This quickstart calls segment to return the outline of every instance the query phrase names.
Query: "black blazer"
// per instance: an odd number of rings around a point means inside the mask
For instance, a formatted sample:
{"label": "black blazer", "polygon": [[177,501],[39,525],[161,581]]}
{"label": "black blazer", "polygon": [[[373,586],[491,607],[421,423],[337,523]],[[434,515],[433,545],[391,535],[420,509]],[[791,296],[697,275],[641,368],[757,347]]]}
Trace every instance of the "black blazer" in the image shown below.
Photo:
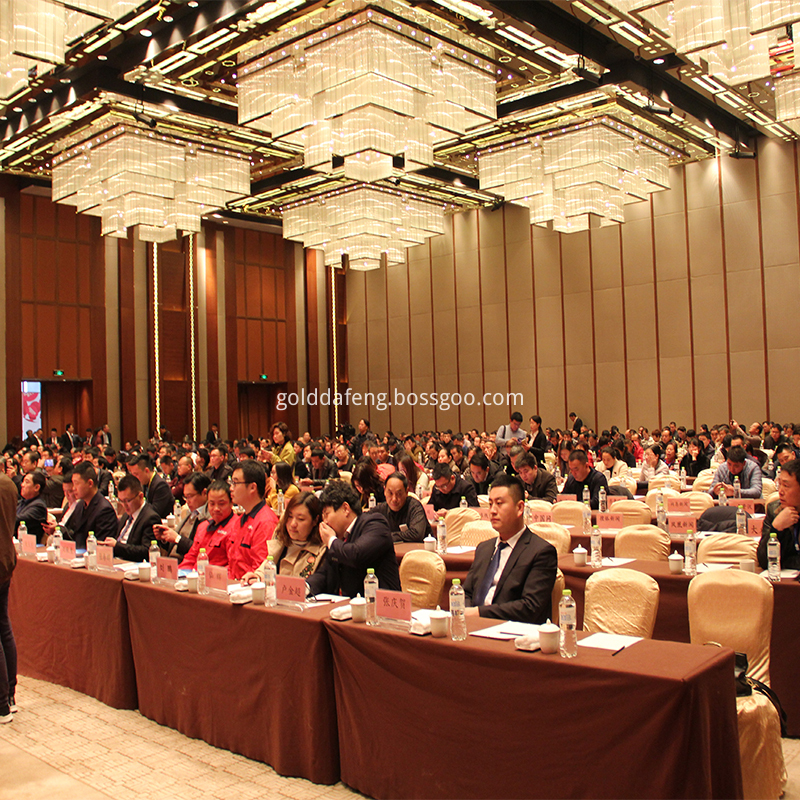
{"label": "black blazer", "polygon": [[[148,560],[150,543],[155,537],[153,533],[153,525],[160,524],[162,519],[149,503],[145,502],[139,513],[128,536],[127,542],[123,544],[118,541],[114,548],[114,556],[128,561],[139,562]],[[121,534],[130,517],[126,514],[118,522],[118,535]]]}
{"label": "black blazer", "polygon": [[159,524],[161,519],[165,519],[173,511],[174,505],[174,499],[169,484],[164,481],[159,475],[154,474],[148,487],[145,487],[145,499],[156,512],[159,516]]}
{"label": "black blazer", "polygon": [[70,528],[62,528],[64,537],[74,540],[77,548],[85,548],[89,532],[94,531],[96,538],[101,541],[109,537],[116,538],[118,529],[116,513],[108,500],[97,492],[88,505],[81,507],[80,503],[70,519]]}
{"label": "black blazer", "polygon": [[[510,555],[497,584],[492,604],[479,606],[479,616],[538,624],[545,623],[552,613],[551,597],[556,577],[558,558],[556,548],[526,527]],[[471,606],[473,594],[481,587],[497,543],[496,538],[482,542],[477,546],[473,563],[464,582],[467,606]]]}

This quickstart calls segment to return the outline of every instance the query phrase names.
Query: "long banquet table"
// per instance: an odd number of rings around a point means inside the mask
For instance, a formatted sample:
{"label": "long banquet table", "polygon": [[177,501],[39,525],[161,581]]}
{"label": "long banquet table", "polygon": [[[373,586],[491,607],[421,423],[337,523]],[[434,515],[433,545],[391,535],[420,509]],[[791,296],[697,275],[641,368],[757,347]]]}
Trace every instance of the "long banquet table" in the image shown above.
{"label": "long banquet table", "polygon": [[[738,744],[732,652],[663,641],[642,641],[618,654],[580,647],[577,659],[515,651],[513,643],[470,637],[464,642],[416,637],[390,630],[327,620],[334,660],[343,782],[375,798],[590,797],[742,797]],[[471,631],[497,621],[469,618]]]}

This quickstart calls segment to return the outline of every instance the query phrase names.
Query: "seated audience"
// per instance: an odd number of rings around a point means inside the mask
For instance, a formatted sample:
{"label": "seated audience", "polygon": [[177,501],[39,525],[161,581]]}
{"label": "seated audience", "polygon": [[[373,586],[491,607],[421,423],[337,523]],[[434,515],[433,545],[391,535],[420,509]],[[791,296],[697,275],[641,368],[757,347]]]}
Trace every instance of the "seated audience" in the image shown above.
{"label": "seated audience", "polygon": [[186,479],[183,486],[183,493],[186,504],[183,509],[180,518],[176,520],[174,529],[162,524],[154,525],[154,533],[162,546],[171,557],[184,558],[191,548],[198,529],[201,523],[209,518],[207,508],[208,488],[211,482],[205,474],[198,472],[194,472]]}
{"label": "seated audience", "polygon": [[558,491],[555,477],[543,468],[540,468],[537,460],[532,452],[520,454],[517,459],[515,465],[516,471],[524,486],[528,499],[541,499],[552,503],[556,501]]}
{"label": "seated audience", "polygon": [[377,504],[376,509],[387,518],[394,542],[420,542],[432,532],[423,507],[419,500],[409,496],[408,489],[409,483],[405,474],[399,471],[389,476],[385,485],[386,502]]}
{"label": "seated audience", "polygon": [[293,480],[293,475],[292,468],[288,463],[279,461],[273,464],[269,482],[269,490],[267,496],[267,502],[272,509],[279,514],[279,492],[283,492],[285,509],[289,499],[298,494],[300,490]]}
{"label": "seated audience", "polygon": [[800,460],[792,459],[782,468],[778,481],[779,499],[768,504],[757,554],[760,566],[765,570],[768,566],[767,544],[771,533],[776,533],[780,544],[780,564],[782,569],[800,569]]}
{"label": "seated audience", "polygon": [[437,511],[458,508],[461,504],[462,497],[466,500],[466,505],[477,508],[479,504],[474,485],[463,478],[454,474],[449,464],[438,463],[433,471],[434,488],[429,499],[431,506]]}
{"label": "seated audience", "polygon": [[576,496],[578,501],[582,501],[584,487],[589,486],[591,508],[597,510],[599,506],[599,494],[600,488],[605,488],[608,492],[608,485],[606,477],[589,465],[587,455],[582,449],[574,449],[570,455],[569,460],[569,475],[561,493]]}
{"label": "seated audience", "polygon": [[46,483],[46,474],[38,469],[26,474],[22,480],[20,491],[21,495],[17,505],[16,516],[16,528],[18,532],[20,522],[25,522],[28,534],[36,535],[37,543],[43,543],[45,539],[45,532],[43,527],[47,520],[47,507],[42,496]]}
{"label": "seated audience", "polygon": [[734,496],[734,481],[738,476],[741,489],[741,496],[747,498],[760,498],[762,494],[762,476],[760,468],[753,460],[747,458],[745,451],[741,446],[732,446],[727,450],[726,461],[717,468],[711,486],[708,491],[714,496],[718,496],[723,493],[730,498]]}
{"label": "seated audience", "polygon": [[205,549],[209,564],[216,566],[228,566],[228,538],[233,528],[238,522],[234,514],[230,488],[227,481],[215,481],[210,484],[207,491],[207,503],[208,519],[200,523],[191,546],[179,566],[182,569],[192,570],[196,568],[196,564],[200,549]]}
{"label": "seated audience", "polygon": [[680,462],[680,468],[686,470],[687,477],[697,477],[700,472],[710,467],[710,462],[699,439],[696,437],[690,440],[687,453]]}
{"label": "seated audience", "polygon": [[116,537],[108,537],[98,542],[114,547],[114,557],[133,562],[142,562],[148,560],[151,542],[156,539],[153,527],[161,524],[161,517],[145,499],[142,486],[139,480],[131,474],[121,479],[118,489],[118,499],[125,511],[118,523],[118,533]]}

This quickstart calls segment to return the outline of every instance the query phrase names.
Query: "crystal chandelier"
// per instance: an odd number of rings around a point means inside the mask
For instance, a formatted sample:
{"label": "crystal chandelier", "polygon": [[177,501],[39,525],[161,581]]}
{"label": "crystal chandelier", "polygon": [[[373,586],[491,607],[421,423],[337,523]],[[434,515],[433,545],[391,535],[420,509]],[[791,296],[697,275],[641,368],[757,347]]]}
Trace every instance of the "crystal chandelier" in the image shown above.
{"label": "crystal chandelier", "polygon": [[103,235],[126,237],[129,228],[138,226],[139,238],[144,241],[162,242],[177,238],[178,233],[200,232],[202,215],[223,207],[230,201],[249,194],[250,167],[249,159],[237,153],[217,147],[184,141],[136,126],[111,121],[85,130],[65,142],[62,151],[53,159],[52,194],[54,201],[75,206],[77,211],[101,217]]}
{"label": "crystal chandelier", "polygon": [[478,158],[481,188],[501,194],[506,200],[529,206],[531,224],[543,225],[552,224],[553,229],[565,233],[587,230],[594,220],[600,227],[624,222],[624,205],[643,200],[651,193],[669,188],[669,158],[666,148],[611,119],[601,118],[563,132],[554,132],[502,148],[485,151]]}

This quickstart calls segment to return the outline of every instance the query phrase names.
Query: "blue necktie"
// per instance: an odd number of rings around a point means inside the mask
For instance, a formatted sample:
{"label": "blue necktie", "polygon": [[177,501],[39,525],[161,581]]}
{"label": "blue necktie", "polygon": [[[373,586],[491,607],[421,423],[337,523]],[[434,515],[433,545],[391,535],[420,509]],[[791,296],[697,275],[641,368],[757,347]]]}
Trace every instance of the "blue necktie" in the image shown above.
{"label": "blue necktie", "polygon": [[494,553],[489,565],[479,592],[473,599],[473,606],[479,606],[484,604],[487,595],[493,584],[493,580],[500,563],[500,556],[501,550],[507,546],[505,542],[500,542]]}

